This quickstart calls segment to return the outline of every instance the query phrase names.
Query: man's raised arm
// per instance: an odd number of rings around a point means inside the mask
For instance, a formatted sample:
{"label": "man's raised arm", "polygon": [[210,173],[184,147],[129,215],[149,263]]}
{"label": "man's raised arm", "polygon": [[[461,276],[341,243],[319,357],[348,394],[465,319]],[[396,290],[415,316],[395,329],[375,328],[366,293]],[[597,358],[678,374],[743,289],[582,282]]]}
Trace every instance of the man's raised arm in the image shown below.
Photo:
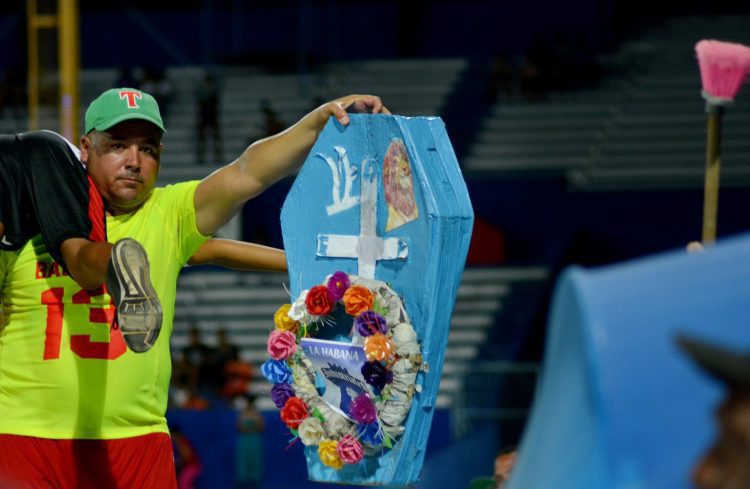
{"label": "man's raised arm", "polygon": [[379,97],[367,95],[349,95],[324,104],[312,111],[295,124],[279,134],[262,139],[249,146],[235,161],[211,174],[200,183],[195,194],[195,205],[198,230],[205,235],[213,234],[235,214],[247,200],[256,196],[275,182],[297,170],[301,166],[320,133],[332,115],[344,126],[350,122],[346,111],[372,113],[390,113],[383,105]]}

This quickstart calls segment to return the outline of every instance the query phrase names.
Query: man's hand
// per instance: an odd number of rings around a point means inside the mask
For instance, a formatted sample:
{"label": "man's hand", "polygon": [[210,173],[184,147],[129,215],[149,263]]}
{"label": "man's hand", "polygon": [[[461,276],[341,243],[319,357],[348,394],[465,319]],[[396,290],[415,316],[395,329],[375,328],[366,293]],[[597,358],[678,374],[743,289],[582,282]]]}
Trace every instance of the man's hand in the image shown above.
{"label": "man's hand", "polygon": [[338,122],[344,126],[349,124],[348,112],[356,113],[387,114],[392,114],[383,104],[380,97],[369,95],[355,95],[346,96],[327,103],[316,109],[321,112],[324,117],[324,121],[320,128],[324,126],[327,119],[331,116],[335,117]]}

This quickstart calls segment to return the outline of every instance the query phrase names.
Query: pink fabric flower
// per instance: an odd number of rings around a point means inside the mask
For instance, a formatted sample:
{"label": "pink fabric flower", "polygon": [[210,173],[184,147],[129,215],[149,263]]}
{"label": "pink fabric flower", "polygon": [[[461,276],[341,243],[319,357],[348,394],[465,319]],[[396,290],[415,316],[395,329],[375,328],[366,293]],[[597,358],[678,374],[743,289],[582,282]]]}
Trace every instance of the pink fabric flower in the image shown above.
{"label": "pink fabric flower", "polygon": [[350,280],[347,274],[337,270],[330,278],[327,283],[327,287],[331,298],[335,301],[339,301],[343,298],[344,294],[350,285]]}
{"label": "pink fabric flower", "polygon": [[352,464],[358,463],[363,457],[363,449],[359,441],[351,435],[347,434],[339,440],[336,449],[340,459],[345,463]]}
{"label": "pink fabric flower", "polygon": [[296,336],[289,331],[277,329],[274,329],[269,335],[267,343],[267,351],[270,357],[276,360],[283,360],[294,354],[296,350]]}
{"label": "pink fabric flower", "polygon": [[357,423],[364,424],[369,424],[375,421],[377,416],[377,410],[375,405],[367,394],[364,393],[357,396],[349,405],[349,412],[351,416]]}

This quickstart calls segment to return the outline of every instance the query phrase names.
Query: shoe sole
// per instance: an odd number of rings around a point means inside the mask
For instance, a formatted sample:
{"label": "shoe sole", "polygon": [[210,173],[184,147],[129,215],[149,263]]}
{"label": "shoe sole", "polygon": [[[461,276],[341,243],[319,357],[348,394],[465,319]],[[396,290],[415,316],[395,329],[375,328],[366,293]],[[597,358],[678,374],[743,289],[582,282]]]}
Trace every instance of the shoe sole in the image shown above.
{"label": "shoe sole", "polygon": [[162,308],[157,295],[150,281],[148,257],[143,247],[137,241],[127,238],[118,241],[113,247],[111,255],[110,268],[107,278],[107,288],[115,300],[118,324],[127,346],[136,353],[146,352],[153,346],[159,335],[162,323]]}

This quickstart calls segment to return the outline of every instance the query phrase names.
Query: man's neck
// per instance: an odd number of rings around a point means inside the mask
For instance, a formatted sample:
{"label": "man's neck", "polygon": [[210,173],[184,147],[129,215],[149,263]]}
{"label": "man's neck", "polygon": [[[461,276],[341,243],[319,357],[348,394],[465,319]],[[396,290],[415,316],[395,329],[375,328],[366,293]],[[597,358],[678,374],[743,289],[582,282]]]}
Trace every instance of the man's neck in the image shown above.
{"label": "man's neck", "polygon": [[122,215],[131,214],[135,212],[142,207],[143,204],[141,204],[136,207],[128,209],[118,208],[117,207],[105,206],[105,211],[107,216],[118,216]]}
{"label": "man's neck", "polygon": [[113,205],[105,201],[105,211],[107,216],[116,216],[128,214],[131,214],[142,208],[151,196],[153,192],[152,188],[148,193],[146,197],[138,204],[134,206],[125,208]]}

